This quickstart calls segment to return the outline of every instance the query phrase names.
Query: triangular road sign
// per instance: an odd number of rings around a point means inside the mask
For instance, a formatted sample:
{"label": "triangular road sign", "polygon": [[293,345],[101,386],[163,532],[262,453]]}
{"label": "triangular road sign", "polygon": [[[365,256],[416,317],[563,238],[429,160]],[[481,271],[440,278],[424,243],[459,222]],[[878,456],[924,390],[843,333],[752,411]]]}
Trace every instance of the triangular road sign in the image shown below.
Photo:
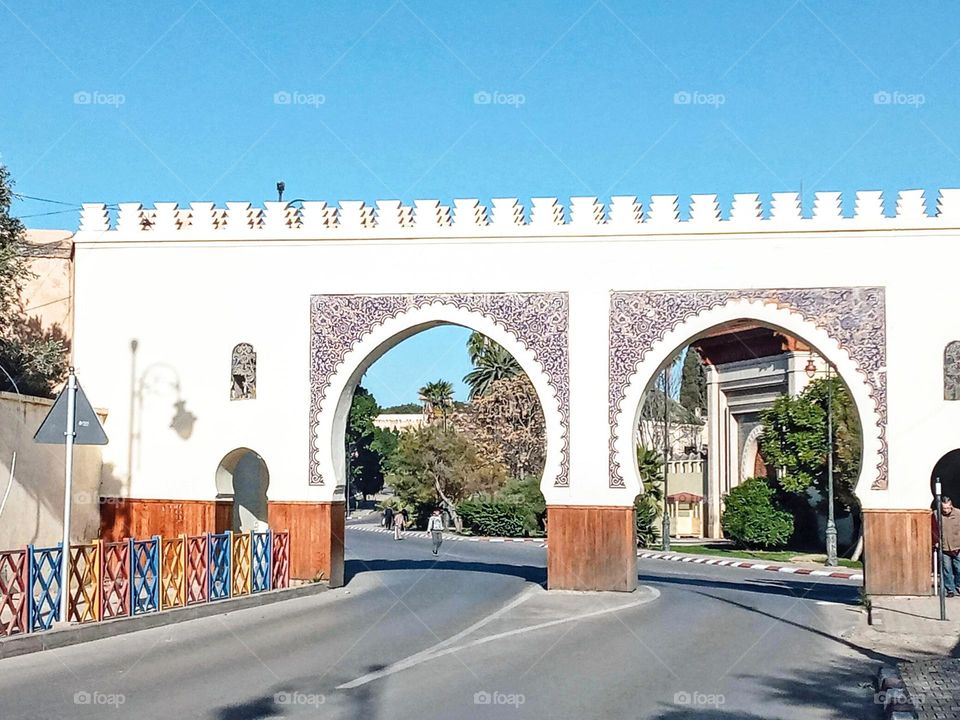
{"label": "triangular road sign", "polygon": [[[108,439],[98,418],[77,380],[75,404],[75,433],[74,445],[104,445],[108,443]],[[45,444],[66,444],[67,420],[68,388],[63,388],[34,437],[35,442]]]}

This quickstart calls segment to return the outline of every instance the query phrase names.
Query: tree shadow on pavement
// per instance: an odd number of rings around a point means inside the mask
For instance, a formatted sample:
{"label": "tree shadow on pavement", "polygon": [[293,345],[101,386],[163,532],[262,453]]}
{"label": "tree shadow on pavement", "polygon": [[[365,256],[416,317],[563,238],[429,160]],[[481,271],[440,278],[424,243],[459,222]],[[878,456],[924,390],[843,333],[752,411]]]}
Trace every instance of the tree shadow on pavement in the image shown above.
{"label": "tree shadow on pavement", "polygon": [[352,578],[365,572],[395,570],[446,570],[497,574],[515,577],[546,587],[547,577],[546,568],[542,566],[518,565],[499,563],[470,562],[446,560],[417,560],[407,559],[387,560],[383,559],[373,560],[357,560],[351,559],[344,562],[344,582],[348,585]]}
{"label": "tree shadow on pavement", "polygon": [[859,586],[813,581],[799,581],[773,577],[760,579],[748,578],[738,581],[725,581],[696,577],[642,573],[640,577],[640,582],[691,586],[695,587],[786,596],[811,600],[822,600],[852,606],[859,605]]}

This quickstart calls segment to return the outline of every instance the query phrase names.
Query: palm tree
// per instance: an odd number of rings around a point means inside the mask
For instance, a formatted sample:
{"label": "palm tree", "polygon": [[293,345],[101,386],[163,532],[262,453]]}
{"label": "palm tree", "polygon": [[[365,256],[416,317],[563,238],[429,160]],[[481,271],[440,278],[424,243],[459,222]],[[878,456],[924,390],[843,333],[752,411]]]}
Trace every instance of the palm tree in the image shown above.
{"label": "palm tree", "polygon": [[429,382],[419,389],[419,396],[424,408],[424,415],[429,418],[437,414],[441,416],[444,428],[446,424],[446,412],[453,404],[453,384],[442,379],[434,382]]}
{"label": "palm tree", "polygon": [[[486,394],[494,382],[501,379],[522,375],[523,371],[516,359],[502,346],[477,333],[473,333],[468,343],[468,352],[475,368],[466,375],[463,379],[470,389],[469,395],[470,399]],[[473,338],[478,335],[483,341],[482,345]]]}

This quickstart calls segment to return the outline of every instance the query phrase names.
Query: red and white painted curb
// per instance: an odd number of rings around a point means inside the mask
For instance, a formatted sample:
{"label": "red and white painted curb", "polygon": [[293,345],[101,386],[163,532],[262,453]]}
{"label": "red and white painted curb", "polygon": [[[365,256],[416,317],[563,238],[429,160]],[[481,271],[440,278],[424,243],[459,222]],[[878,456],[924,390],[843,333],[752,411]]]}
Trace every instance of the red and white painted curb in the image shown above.
{"label": "red and white painted curb", "polygon": [[[533,543],[542,548],[546,548],[546,540],[542,538],[512,538],[464,536],[446,532],[444,536],[444,540],[471,542],[516,543]],[[392,534],[393,530],[369,524],[349,524],[345,527],[350,530],[357,530],[387,534]],[[409,530],[403,530],[403,536],[430,539],[430,533],[425,531]]]}
{"label": "red and white painted curb", "polygon": [[689,554],[680,554],[646,551],[638,551],[637,556],[642,559],[654,559],[715,566],[732,567],[785,573],[789,574],[836,578],[863,581],[863,574],[859,572],[847,571],[824,570],[795,566],[765,563],[752,561],[701,556]]}

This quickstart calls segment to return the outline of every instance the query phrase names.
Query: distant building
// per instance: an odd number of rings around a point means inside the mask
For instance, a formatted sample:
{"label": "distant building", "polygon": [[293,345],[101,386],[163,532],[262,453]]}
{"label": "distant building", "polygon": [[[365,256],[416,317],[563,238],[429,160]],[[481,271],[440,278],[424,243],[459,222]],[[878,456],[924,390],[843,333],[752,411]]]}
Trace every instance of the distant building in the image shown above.
{"label": "distant building", "polygon": [[426,422],[426,418],[424,414],[420,413],[386,413],[376,416],[373,421],[374,426],[383,429],[387,429],[402,432],[407,430],[421,428]]}

